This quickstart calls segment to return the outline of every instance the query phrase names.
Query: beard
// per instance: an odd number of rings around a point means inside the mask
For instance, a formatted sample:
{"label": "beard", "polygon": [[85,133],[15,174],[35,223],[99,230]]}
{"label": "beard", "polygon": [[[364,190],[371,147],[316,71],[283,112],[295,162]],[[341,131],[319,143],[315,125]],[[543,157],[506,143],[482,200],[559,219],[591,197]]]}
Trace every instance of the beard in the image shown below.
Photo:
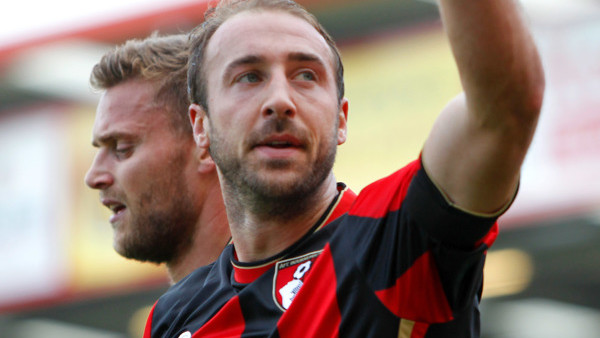
{"label": "beard", "polygon": [[174,169],[168,173],[163,173],[163,177],[167,177],[171,179],[162,179],[158,174],[147,187],[145,192],[133,203],[128,208],[130,219],[129,224],[122,224],[126,228],[119,230],[124,232],[120,240],[115,239],[115,250],[124,257],[144,262],[163,263],[169,263],[181,255],[192,244],[199,208],[195,205],[193,195],[185,183],[181,165],[174,163],[168,167]]}
{"label": "beard", "polygon": [[[224,184],[224,189],[236,197],[241,206],[249,208],[254,214],[266,216],[288,218],[302,213],[311,205],[310,201],[315,197],[315,193],[321,186],[331,172],[335,159],[337,147],[337,124],[332,134],[317,145],[318,149],[317,155],[313,162],[292,178],[284,180],[273,179],[273,174],[261,174],[262,169],[274,170],[290,168],[294,164],[282,159],[275,159],[262,164],[257,168],[244,163],[227,144],[226,140],[219,134],[209,120],[211,127],[211,140],[209,152],[219,168]],[[251,133],[246,143],[250,145],[257,144],[264,135],[286,132],[291,134],[301,140],[307,140],[306,133],[294,126],[288,118],[278,119],[270,119],[258,130]]]}

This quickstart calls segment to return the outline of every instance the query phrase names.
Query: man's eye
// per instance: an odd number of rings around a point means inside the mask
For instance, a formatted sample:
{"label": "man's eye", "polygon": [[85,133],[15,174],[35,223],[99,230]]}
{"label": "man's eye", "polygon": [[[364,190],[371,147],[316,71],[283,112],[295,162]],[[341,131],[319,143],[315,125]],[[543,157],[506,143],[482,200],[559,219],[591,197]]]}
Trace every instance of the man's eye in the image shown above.
{"label": "man's eye", "polygon": [[114,152],[117,158],[122,159],[127,157],[131,154],[133,150],[133,146],[129,145],[118,145],[114,147]]}
{"label": "man's eye", "polygon": [[295,76],[295,79],[303,81],[315,81],[316,79],[316,77],[314,73],[309,71],[304,71]]}
{"label": "man's eye", "polygon": [[246,73],[238,78],[238,82],[245,83],[255,83],[260,81],[260,78],[258,74],[254,73]]}

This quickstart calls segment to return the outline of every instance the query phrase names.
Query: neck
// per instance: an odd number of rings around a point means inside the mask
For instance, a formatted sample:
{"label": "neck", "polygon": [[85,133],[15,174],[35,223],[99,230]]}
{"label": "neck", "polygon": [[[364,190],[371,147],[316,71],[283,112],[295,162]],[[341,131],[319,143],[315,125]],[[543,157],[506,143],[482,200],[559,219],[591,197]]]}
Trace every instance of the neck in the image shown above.
{"label": "neck", "polygon": [[265,207],[261,208],[263,212],[258,213],[237,194],[224,186],[224,196],[229,218],[231,232],[238,260],[242,262],[250,262],[262,260],[277,254],[299,240],[319,219],[325,211],[337,193],[337,184],[332,172],[314,192],[301,199],[290,199],[282,204],[280,200],[274,202],[266,208],[270,212],[264,213]]}
{"label": "neck", "polygon": [[202,205],[201,213],[196,224],[196,230],[190,245],[186,246],[183,252],[166,264],[168,274],[172,284],[176,283],[199,267],[210,264],[216,260],[231,238],[227,220],[227,215],[224,207],[220,188],[217,183],[215,188],[209,191]]}

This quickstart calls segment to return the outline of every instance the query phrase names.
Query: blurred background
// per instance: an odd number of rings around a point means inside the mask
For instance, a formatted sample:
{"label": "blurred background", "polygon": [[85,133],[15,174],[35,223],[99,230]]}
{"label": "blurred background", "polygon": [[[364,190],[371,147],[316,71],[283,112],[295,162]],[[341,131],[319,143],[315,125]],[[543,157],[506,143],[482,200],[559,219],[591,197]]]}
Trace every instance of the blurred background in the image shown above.
{"label": "blurred background", "polygon": [[[185,32],[200,23],[208,0],[107,0],[96,2],[60,0],[12,2],[0,11],[0,233],[0,337],[20,338],[41,337],[76,337],[80,338],[141,337],[148,309],[169,285],[163,267],[126,260],[114,253],[108,211],[99,204],[98,193],[87,188],[82,181],[95,153],[90,143],[96,102],[100,96],[88,84],[90,70],[106,50],[131,38],[142,38],[154,31],[162,33]],[[482,311],[482,337],[492,338],[600,337],[600,6],[599,0],[522,0],[523,6],[543,59],[547,82],[542,118],[523,170],[520,192],[512,209],[500,219],[501,233],[489,255]],[[349,141],[340,147],[335,169],[336,177],[357,191],[373,180],[385,176],[417,156],[437,114],[460,89],[460,84],[434,1],[355,0],[298,1],[313,11],[339,43],[346,69],[347,95],[350,99]]]}

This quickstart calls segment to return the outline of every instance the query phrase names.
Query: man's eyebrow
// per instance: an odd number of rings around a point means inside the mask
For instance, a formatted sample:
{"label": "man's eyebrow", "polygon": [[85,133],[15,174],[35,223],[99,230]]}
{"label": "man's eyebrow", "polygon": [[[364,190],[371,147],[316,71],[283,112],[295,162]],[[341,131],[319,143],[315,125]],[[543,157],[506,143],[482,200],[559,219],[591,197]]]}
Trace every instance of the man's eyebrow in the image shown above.
{"label": "man's eyebrow", "polygon": [[317,63],[324,67],[325,65],[324,61],[319,57],[316,55],[308,53],[300,52],[293,52],[288,55],[288,60],[290,61],[303,62],[312,62]]}
{"label": "man's eyebrow", "polygon": [[133,138],[132,137],[132,135],[126,132],[114,132],[107,134],[101,135],[92,139],[92,146],[97,147],[101,146],[100,145],[112,143],[119,139]]}
{"label": "man's eyebrow", "polygon": [[247,65],[258,64],[264,62],[264,58],[257,55],[248,55],[234,60],[226,66],[226,68],[224,73],[225,77],[229,77],[229,76],[233,71],[235,68],[240,66]]}
{"label": "man's eyebrow", "polygon": [[[226,69],[224,73],[225,78],[228,78],[235,68],[240,66],[247,65],[254,65],[266,62],[265,58],[261,56],[257,55],[247,55],[234,60],[226,66]],[[321,58],[314,54],[302,52],[293,52],[288,54],[287,61],[300,62],[311,62],[316,63],[325,68],[325,62]]]}

